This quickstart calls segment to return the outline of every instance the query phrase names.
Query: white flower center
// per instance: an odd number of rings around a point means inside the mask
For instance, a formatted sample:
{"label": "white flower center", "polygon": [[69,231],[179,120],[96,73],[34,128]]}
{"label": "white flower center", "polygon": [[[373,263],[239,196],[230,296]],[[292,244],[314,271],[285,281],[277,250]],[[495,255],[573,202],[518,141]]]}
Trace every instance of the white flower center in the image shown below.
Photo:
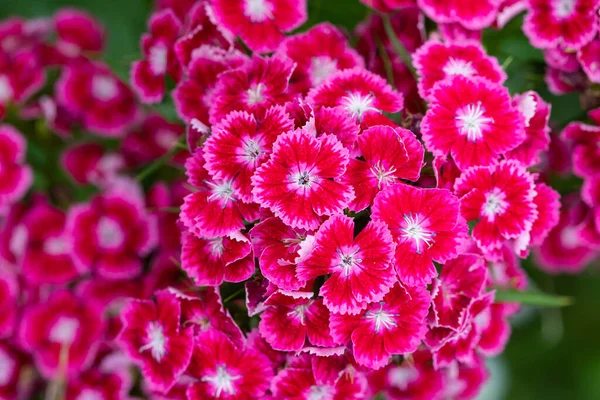
{"label": "white flower center", "polygon": [[424,222],[418,214],[409,213],[403,215],[403,221],[401,231],[403,237],[414,242],[416,253],[421,254],[424,248],[424,246],[431,247],[434,240],[435,234],[424,227],[423,226]]}
{"label": "white flower center", "polygon": [[337,61],[332,59],[327,56],[322,56],[318,57],[313,57],[311,60],[311,64],[309,72],[313,86],[317,86],[328,78],[337,71]]}
{"label": "white flower center", "polygon": [[485,117],[485,110],[480,101],[476,103],[472,103],[458,110],[455,118],[456,124],[460,134],[467,137],[467,140],[475,142],[482,138],[484,129],[488,129],[489,125],[494,122],[493,118]]}
{"label": "white flower center", "polygon": [[313,183],[318,179],[313,175],[311,175],[308,171],[299,172],[295,173],[289,175],[288,178],[297,189],[300,188],[308,189],[312,187]]}
{"label": "white flower center", "polygon": [[443,68],[443,72],[448,76],[457,75],[461,75],[467,77],[473,76],[476,72],[472,66],[472,62],[461,59],[457,59],[450,57],[448,61]]}
{"label": "white flower center", "polygon": [[575,9],[576,5],[576,0],[553,0],[552,5],[555,17],[559,19],[564,19],[570,17]]}
{"label": "white flower center", "polygon": [[368,310],[365,315],[365,318],[371,321],[374,325],[375,333],[379,333],[382,328],[388,330],[393,328],[397,326],[397,324],[392,317],[399,315],[390,313],[383,311],[383,304],[380,305],[380,310],[376,311]]}
{"label": "white flower center", "polygon": [[105,400],[104,394],[100,391],[94,389],[88,388],[84,388],[75,399],[76,400]]}
{"label": "white flower center", "polygon": [[381,164],[381,162],[376,163],[370,170],[375,177],[377,178],[378,182],[378,188],[380,191],[383,187],[387,187],[391,182],[395,181],[396,177],[393,174],[397,171],[393,166],[388,169]]}
{"label": "white flower center", "polygon": [[223,242],[223,238],[221,237],[216,237],[208,240],[209,242],[211,254],[215,257],[221,257],[225,249]]}
{"label": "white flower center", "polygon": [[22,224],[20,224],[14,228],[10,239],[9,246],[10,251],[17,258],[21,257],[24,253],[28,240],[28,229]]}
{"label": "white flower center", "polygon": [[326,385],[314,385],[310,387],[310,392],[308,393],[307,400],[328,400],[333,399],[334,391],[330,386]]}
{"label": "white flower center", "polygon": [[104,249],[113,249],[117,248],[122,245],[125,238],[124,232],[118,222],[113,219],[108,217],[102,216],[99,220],[97,225],[96,232],[97,237],[99,246]]}
{"label": "white flower center", "polygon": [[308,304],[303,304],[295,307],[292,311],[288,312],[288,314],[287,315],[295,319],[299,319],[301,324],[304,325],[305,323],[306,312],[309,306]]}
{"label": "white flower center", "polygon": [[349,277],[350,273],[354,271],[356,267],[362,263],[362,259],[359,258],[359,254],[360,248],[351,249],[344,251],[337,249],[337,252],[340,258],[339,265],[342,269],[342,271],[345,277]]}
{"label": "white flower center", "polygon": [[5,104],[12,100],[14,93],[12,86],[8,77],[4,75],[0,75],[0,104]]}
{"label": "white flower center", "polygon": [[560,236],[560,240],[563,246],[568,249],[572,249],[578,247],[580,244],[579,235],[576,228],[572,226],[567,226],[561,231]]}
{"label": "white flower center", "polygon": [[364,113],[370,111],[374,111],[380,113],[381,111],[373,106],[375,98],[372,94],[364,95],[357,93],[350,93],[341,99],[342,105],[347,111],[354,115],[357,119],[361,120]]}
{"label": "white flower center", "polygon": [[247,91],[247,104],[250,106],[260,103],[264,101],[264,97],[262,93],[265,87],[262,83],[258,83],[251,86]]}
{"label": "white flower center", "polygon": [[220,398],[223,393],[227,396],[232,396],[236,394],[236,391],[234,385],[235,381],[241,378],[241,375],[232,375],[227,371],[226,366],[222,365],[217,366],[216,374],[212,376],[205,376],[200,379],[204,382],[209,382],[213,387],[215,391],[213,397]]}
{"label": "white flower center", "polygon": [[220,199],[222,203],[222,207],[225,208],[229,201],[235,202],[236,200],[234,197],[234,191],[232,181],[223,181],[222,183],[218,184],[206,181],[206,182],[211,188],[212,193],[208,198],[209,200]]}
{"label": "white flower center", "polygon": [[144,346],[140,347],[139,351],[142,352],[146,350],[150,350],[153,358],[158,362],[159,362],[163,359],[167,352],[166,349],[166,338],[164,334],[163,326],[159,322],[155,321],[147,325],[146,331],[146,343]]}
{"label": "white flower center", "polygon": [[257,166],[260,158],[263,153],[263,149],[262,148],[261,143],[254,139],[246,139],[243,144],[243,156],[246,162],[251,165]]}
{"label": "white flower center", "polygon": [[60,255],[68,253],[68,246],[67,242],[64,237],[60,236],[56,236],[58,237],[53,237],[49,238],[44,242],[43,247],[45,252],[50,255]]}
{"label": "white flower center", "polygon": [[114,78],[108,76],[100,75],[95,75],[92,79],[92,94],[97,100],[104,101],[108,101],[114,99],[118,95],[119,91],[118,85]]}
{"label": "white flower center", "polygon": [[64,344],[69,344],[73,342],[80,324],[78,319],[71,317],[64,317],[60,316],[50,330],[49,337],[50,341],[57,343]]}
{"label": "white flower center", "polygon": [[401,390],[406,390],[409,384],[417,380],[419,376],[419,372],[413,367],[407,366],[400,366],[392,369],[388,372],[388,379],[391,386],[398,388]]}
{"label": "white flower center", "polygon": [[485,196],[486,200],[482,207],[481,213],[491,221],[494,221],[495,217],[504,213],[509,205],[506,201],[506,195],[503,191],[498,188],[493,188],[491,191],[487,192]]}
{"label": "white flower center", "polygon": [[158,44],[150,48],[148,59],[151,71],[154,75],[159,76],[164,75],[167,69],[168,53],[167,47],[163,44]]}
{"label": "white flower center", "polygon": [[0,374],[0,386],[4,386],[8,385],[13,375],[16,364],[15,360],[8,354],[4,351],[0,349],[0,371],[3,371]]}

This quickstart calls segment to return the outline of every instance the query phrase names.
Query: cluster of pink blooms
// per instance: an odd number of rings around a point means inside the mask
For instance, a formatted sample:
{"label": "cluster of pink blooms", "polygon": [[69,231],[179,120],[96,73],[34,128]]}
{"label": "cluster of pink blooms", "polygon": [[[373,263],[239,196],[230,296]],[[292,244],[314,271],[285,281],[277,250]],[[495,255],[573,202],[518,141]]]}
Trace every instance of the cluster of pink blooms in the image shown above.
{"label": "cluster of pink blooms", "polygon": [[[499,29],[516,15],[526,11],[523,29],[533,46],[545,49],[548,87],[555,92],[582,91],[600,81],[600,40],[597,36],[599,0],[362,0],[374,12],[356,28],[357,48],[351,48],[348,33],[327,22],[296,32],[307,20],[307,0],[158,0],[140,44],[142,55],[131,67],[129,85],[100,60],[106,34],[100,24],[84,12],[67,8],[46,19],[9,19],[0,23],[0,349],[0,399],[24,399],[42,391],[63,390],[65,400],[116,399],[336,399],[473,399],[488,377],[484,358],[501,354],[510,335],[509,319],[521,306],[494,299],[497,290],[524,291],[529,283],[520,263],[532,252],[538,265],[550,272],[578,272],[597,256],[600,243],[600,109],[589,112],[597,126],[573,121],[560,133],[550,132],[550,104],[532,91],[511,95],[503,85],[508,75],[480,43],[483,28]],[[86,198],[74,198],[70,188],[39,190],[35,168],[28,164],[28,143],[32,137],[60,144],[59,164],[73,188],[89,188]],[[550,185],[550,178],[572,174],[584,179],[580,192],[562,197]],[[180,121],[168,120],[153,110],[156,103],[173,104]],[[398,40],[412,58],[410,66],[397,51]],[[425,17],[438,24],[434,32],[425,32]],[[385,35],[388,22],[397,38]]]}

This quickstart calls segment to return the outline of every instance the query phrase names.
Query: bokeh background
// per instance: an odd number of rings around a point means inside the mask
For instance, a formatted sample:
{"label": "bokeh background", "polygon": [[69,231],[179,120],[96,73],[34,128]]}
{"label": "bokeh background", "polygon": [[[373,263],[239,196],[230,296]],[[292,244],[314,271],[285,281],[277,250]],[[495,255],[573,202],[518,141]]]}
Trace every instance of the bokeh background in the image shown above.
{"label": "bokeh background", "polygon": [[[542,399],[546,400],[583,399],[600,399],[600,274],[598,261],[579,276],[549,276],[536,269],[533,260],[527,260],[524,264],[534,286],[546,292],[573,297],[574,305],[560,309],[540,309],[526,308],[512,320],[513,333],[505,353],[490,362],[492,378],[480,396],[482,400],[502,399],[521,400]],[[104,23],[108,34],[107,61],[122,78],[127,79],[130,62],[139,57],[138,37],[146,30],[146,20],[152,8],[152,0],[0,0],[0,19],[12,16],[38,17],[49,16],[62,7],[75,7],[87,10]],[[560,130],[567,122],[586,119],[578,93],[557,97],[549,94],[544,81],[544,63],[542,53],[530,45],[520,30],[522,21],[522,17],[514,20],[501,31],[485,32],[484,44],[489,54],[496,56],[506,68],[509,78],[507,85],[512,93],[535,90],[552,104],[552,119],[555,129]],[[356,0],[309,0],[309,21],[301,28],[306,29],[317,22],[326,20],[346,28],[349,33],[370,11]],[[554,181],[553,186],[563,193],[578,190],[579,181]]]}

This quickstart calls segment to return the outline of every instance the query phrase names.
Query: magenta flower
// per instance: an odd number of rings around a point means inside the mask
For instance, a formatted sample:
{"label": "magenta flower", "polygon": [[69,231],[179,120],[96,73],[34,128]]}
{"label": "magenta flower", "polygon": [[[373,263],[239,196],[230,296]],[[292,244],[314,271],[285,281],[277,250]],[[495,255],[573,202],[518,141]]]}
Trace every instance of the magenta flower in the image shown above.
{"label": "magenta flower", "polygon": [[173,80],[178,81],[181,74],[181,68],[174,52],[174,44],[179,36],[181,28],[181,23],[177,17],[171,10],[167,9],[153,14],[147,23],[149,32],[142,35],[140,43],[144,58],[133,63],[131,69],[131,78],[132,86],[143,103],[157,103],[162,99],[165,89],[165,76],[170,76]]}
{"label": "magenta flower", "polygon": [[258,207],[253,204],[247,204],[241,201],[241,196],[237,180],[213,180],[203,166],[202,148],[198,148],[185,164],[188,182],[196,191],[185,196],[183,205],[181,207],[180,219],[188,230],[199,237],[211,238],[226,235],[238,231],[244,227],[244,220],[251,221],[258,219]]}
{"label": "magenta flower", "polygon": [[330,274],[320,291],[324,304],[331,312],[345,314],[357,314],[366,308],[369,303],[380,301],[397,280],[392,263],[395,246],[391,235],[386,225],[380,222],[371,222],[354,238],[354,223],[353,218],[336,215],[321,225],[315,236],[314,247],[306,258],[299,263],[295,274],[304,281]]}
{"label": "magenta flower", "polygon": [[237,348],[224,334],[212,330],[200,333],[196,337],[192,358],[188,372],[196,380],[187,388],[187,399],[192,400],[217,399],[253,399],[262,398],[269,386],[269,383],[273,376],[273,370],[267,357],[253,349],[248,347]]}
{"label": "magenta flower", "polygon": [[156,292],[156,302],[149,300],[132,300],[122,309],[121,318],[123,327],[117,339],[128,356],[134,360],[141,368],[152,389],[163,393],[167,392],[186,369],[190,362],[194,341],[192,327],[184,329],[180,328],[181,306],[175,294],[165,291]]}
{"label": "magenta flower", "polygon": [[231,282],[241,282],[251,277],[255,270],[254,260],[250,240],[242,233],[232,233],[224,237],[200,238],[186,231],[182,236],[182,248],[181,252],[182,268],[194,282],[197,286],[220,286],[224,281]]}
{"label": "magenta flower", "polygon": [[306,93],[310,88],[318,86],[338,71],[358,67],[364,67],[364,62],[361,56],[349,46],[348,41],[344,36],[334,25],[326,23],[316,25],[306,32],[287,37],[278,48],[276,54],[289,58],[297,64],[291,78],[292,84],[297,92]]}
{"label": "magenta flower", "polygon": [[283,290],[295,291],[303,287],[307,282],[297,277],[296,273],[297,265],[310,250],[314,241],[314,236],[310,235],[303,229],[293,229],[285,224],[280,219],[270,216],[254,226],[250,232],[254,252],[258,258],[260,269],[263,276]]}
{"label": "magenta flower", "polygon": [[72,293],[65,291],[56,291],[45,302],[28,306],[24,311],[19,328],[18,339],[24,349],[32,353],[37,367],[46,379],[50,379],[63,370],[68,376],[76,375],[89,366],[93,359],[104,328],[101,311],[95,306],[81,298],[75,297]]}
{"label": "magenta flower", "polygon": [[352,341],[354,356],[358,364],[371,368],[378,369],[388,364],[390,357],[395,354],[412,353],[417,349],[426,332],[425,320],[431,300],[429,293],[421,287],[411,287],[405,288],[400,284],[396,284],[385,296],[380,302],[368,305],[367,310],[357,315],[331,315],[331,334],[336,341],[344,344]]}
{"label": "magenta flower", "polygon": [[126,195],[115,191],[110,191],[102,195],[95,197],[88,203],[75,205],[69,211],[67,219],[67,231],[72,241],[73,257],[80,268],[95,270],[100,276],[110,279],[122,279],[134,277],[142,271],[142,261],[139,256],[148,254],[156,244],[156,227],[153,221],[145,211],[142,200],[131,194]]}
{"label": "magenta flower", "polygon": [[490,165],[502,154],[517,147],[525,138],[524,123],[522,115],[512,105],[507,89],[498,84],[494,84],[482,78],[467,78],[460,75],[439,83],[433,91],[431,107],[427,112],[421,124],[421,130],[426,147],[436,155],[451,155],[460,169],[478,165]]}
{"label": "magenta flower", "polygon": [[579,122],[570,122],[564,129],[562,133],[563,138],[571,141],[573,145],[572,154],[573,172],[577,175],[583,178],[593,175],[600,174],[600,148],[597,144],[600,139],[600,127]]}
{"label": "magenta flower", "polygon": [[253,201],[251,178],[257,169],[268,159],[275,141],[280,134],[294,129],[293,121],[281,106],[275,106],[266,111],[263,118],[259,121],[252,115],[246,112],[232,112],[223,120],[212,128],[212,134],[206,141],[203,148],[206,169],[213,178],[228,181],[235,180],[239,191],[239,196],[241,200],[248,203]]}
{"label": "magenta flower", "polygon": [[73,380],[70,380],[67,386],[65,396],[65,400],[78,400],[87,396],[92,399],[97,398],[108,400],[118,400],[126,396],[128,389],[125,385],[124,379],[121,375],[114,373],[107,373],[103,372],[99,369],[90,369],[80,376]]}
{"label": "magenta flower", "polygon": [[458,199],[450,191],[443,189],[423,189],[399,183],[385,189],[376,196],[372,209],[373,215],[373,220],[385,222],[389,228],[396,243],[395,262],[395,267],[401,282],[411,286],[429,283],[437,274],[433,261],[442,263],[457,256],[459,246],[466,237],[468,229],[466,223],[460,216]]}
{"label": "magenta flower", "polygon": [[330,331],[330,312],[324,305],[322,299],[313,299],[313,292],[296,292],[276,291],[265,302],[266,309],[261,315],[259,326],[260,335],[276,350],[285,351],[299,351],[303,348],[311,346],[331,347],[335,344]]}
{"label": "magenta flower", "polygon": [[125,167],[125,161],[120,154],[107,152],[103,146],[97,143],[87,142],[82,142],[65,149],[61,156],[61,164],[64,170],[72,177],[74,181],[80,184],[94,184],[100,186],[113,179],[118,175],[119,171]]}
{"label": "magenta flower", "polygon": [[459,42],[447,44],[434,40],[429,40],[414,53],[413,60],[416,71],[420,75],[419,84],[419,93],[425,99],[434,101],[433,90],[436,83],[450,77],[460,75],[468,78],[475,77],[483,77],[493,83],[502,84],[508,78],[500,66],[496,58],[487,55],[480,43],[473,41],[466,43]]}
{"label": "magenta flower", "polygon": [[105,33],[103,28],[95,18],[89,14],[80,10],[67,8],[62,8],[54,16],[54,26],[57,36],[56,49],[64,56],[68,58],[75,58],[86,52],[98,53],[104,48]]}
{"label": "magenta flower", "polygon": [[477,30],[485,28],[489,26],[495,21],[498,10],[499,0],[485,0],[472,3],[471,0],[417,0],[417,4],[425,14],[437,23],[458,23],[466,28],[473,30]]}
{"label": "magenta flower", "polygon": [[597,13],[599,4],[598,0],[582,0],[562,1],[540,0],[528,0],[529,11],[524,20],[523,29],[533,46],[540,48],[547,48],[560,46],[565,48],[578,49],[582,47],[593,39],[597,31],[598,19]]}
{"label": "magenta flower", "polygon": [[0,265],[0,338],[4,338],[12,336],[16,323],[18,306],[19,286],[16,275],[8,267],[4,261]]}
{"label": "magenta flower", "polygon": [[387,126],[374,126],[365,130],[357,139],[358,150],[364,161],[359,159],[351,159],[348,165],[348,171],[342,176],[342,181],[352,187],[357,197],[348,205],[351,211],[360,211],[372,205],[376,195],[387,187],[398,183],[402,179],[413,181],[418,180],[423,163],[424,151],[423,147],[411,131],[401,128],[394,128]]}
{"label": "magenta flower", "polygon": [[134,96],[130,89],[113,74],[107,66],[84,61],[74,61],[64,68],[61,76],[55,86],[56,96],[58,104],[64,107],[70,112],[79,117],[86,128],[101,136],[112,137],[121,137],[125,132],[125,128],[131,124],[136,117],[138,110]]}
{"label": "magenta flower", "polygon": [[297,28],[305,22],[307,18],[306,0],[250,0],[242,2],[233,2],[226,0],[213,0],[212,5],[217,24],[241,37],[250,49],[256,52],[263,53],[274,51],[284,38],[283,32],[288,32]]}
{"label": "magenta flower", "polygon": [[337,72],[319,86],[310,90],[307,97],[307,102],[315,108],[322,106],[329,107],[342,107],[355,118],[360,121],[368,114],[385,112],[395,113],[401,110],[403,106],[403,97],[386,83],[385,79],[364,69],[358,67]]}
{"label": "magenta flower", "polygon": [[493,166],[487,167],[474,167],[467,169],[455,183],[455,194],[460,197],[461,213],[467,221],[477,221],[471,235],[483,252],[500,248],[504,240],[517,239],[522,235],[531,232],[532,227],[539,214],[534,199],[536,195],[533,175],[525,170],[523,165],[515,161],[503,161]]}
{"label": "magenta flower", "polygon": [[297,130],[279,136],[273,147],[273,151],[268,161],[258,168],[252,179],[255,201],[268,208],[286,224],[293,228],[299,228],[311,230],[318,228],[324,216],[330,216],[341,212],[355,196],[353,190],[338,181],[344,173],[349,160],[348,152],[334,135],[327,135],[317,138],[305,130]]}
{"label": "magenta flower", "polygon": [[33,183],[33,175],[29,166],[25,164],[26,143],[24,138],[21,133],[11,126],[7,125],[0,125],[0,215],[5,213],[10,205],[23,197]]}
{"label": "magenta flower", "polygon": [[216,86],[211,94],[211,100],[209,119],[211,123],[216,124],[232,111],[243,110],[262,118],[266,110],[275,105],[284,103],[291,98],[289,93],[287,92],[290,78],[295,67],[294,63],[289,59],[278,57],[263,58],[255,56],[250,60],[237,68],[229,70],[220,74]]}

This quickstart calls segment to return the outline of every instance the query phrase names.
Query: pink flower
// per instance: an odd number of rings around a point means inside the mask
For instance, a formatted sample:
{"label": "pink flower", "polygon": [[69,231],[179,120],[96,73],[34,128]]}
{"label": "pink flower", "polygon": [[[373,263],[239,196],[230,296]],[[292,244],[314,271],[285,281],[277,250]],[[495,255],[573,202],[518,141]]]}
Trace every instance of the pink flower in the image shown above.
{"label": "pink flower", "polygon": [[12,56],[3,51],[0,51],[0,120],[4,117],[6,109],[11,103],[22,104],[43,87],[46,80],[45,73],[38,56],[34,50],[22,50]]}
{"label": "pink flower", "polygon": [[571,141],[573,145],[572,150],[573,168],[573,172],[582,178],[593,175],[600,174],[600,148],[597,144],[600,139],[600,127],[592,125],[585,124],[581,122],[570,122],[564,129],[562,133],[563,138]]}
{"label": "pink flower", "polygon": [[210,107],[210,122],[214,124],[219,122],[232,111],[242,110],[252,113],[261,119],[265,111],[273,105],[282,104],[290,99],[290,95],[287,91],[290,78],[295,67],[294,63],[288,59],[277,57],[264,58],[255,56],[250,61],[239,67],[220,74],[215,88],[211,95],[212,103]]}
{"label": "pink flower", "polygon": [[525,167],[517,161],[507,160],[489,167],[474,167],[467,169],[455,183],[455,191],[461,202],[461,213],[467,221],[478,221],[472,231],[472,235],[477,244],[484,252],[500,248],[505,240],[515,239],[522,235],[531,232],[532,226],[538,216],[538,212],[534,200],[536,194],[533,175],[526,171]]}
{"label": "pink flower", "polygon": [[294,89],[301,93],[306,93],[311,87],[316,87],[338,71],[358,67],[364,67],[364,62],[362,58],[355,50],[350,47],[346,38],[335,26],[329,23],[319,23],[306,32],[291,36],[285,39],[278,48],[276,54],[289,58],[297,64],[291,79]]}
{"label": "pink flower", "polygon": [[180,329],[181,305],[174,293],[164,290],[155,294],[156,302],[149,300],[131,300],[123,309],[121,315],[123,327],[117,339],[128,356],[134,360],[142,369],[143,374],[152,389],[163,393],[168,391],[189,365],[194,343],[192,328]]}
{"label": "pink flower", "polygon": [[466,311],[471,304],[473,300],[480,296],[485,288],[486,280],[486,265],[483,258],[472,254],[461,254],[456,259],[448,261],[443,267],[440,278],[435,280],[432,291],[432,297],[433,325],[454,329],[458,329]]}
{"label": "pink flower", "polygon": [[50,379],[60,372],[64,372],[69,376],[77,375],[88,366],[94,357],[97,345],[104,328],[101,311],[84,299],[75,297],[72,293],[65,291],[57,291],[51,295],[47,301],[39,304],[31,305],[25,309],[19,328],[18,338],[23,348],[33,354],[37,367],[45,378]]}
{"label": "pink flower", "polygon": [[307,365],[292,365],[279,371],[277,375],[271,382],[271,390],[276,398],[287,399],[342,399],[347,400],[364,399],[367,382],[363,374],[355,369],[353,365],[349,364],[341,356],[325,357],[312,356],[302,362]]}
{"label": "pink flower", "polygon": [[401,281],[410,286],[429,283],[437,274],[433,261],[442,263],[457,256],[458,252],[458,247],[467,235],[467,226],[459,213],[459,200],[446,189],[422,189],[399,183],[385,189],[376,196],[372,210],[372,220],[386,222],[397,244],[395,256],[396,270]]}
{"label": "pink flower", "polygon": [[251,277],[255,270],[254,260],[250,240],[243,234],[236,232],[223,237],[200,238],[186,231],[182,236],[182,249],[181,254],[182,268],[194,282],[198,286],[220,286],[224,281],[231,282],[241,282]]}
{"label": "pink flower", "polygon": [[401,110],[403,106],[403,96],[394,90],[386,83],[385,79],[362,68],[357,68],[337,72],[319,86],[310,90],[307,97],[307,103],[316,108],[321,106],[330,107],[341,106],[350,114],[360,121],[367,114],[384,112],[395,113]]}
{"label": "pink flower", "polygon": [[426,147],[436,155],[446,155],[451,154],[460,169],[478,165],[490,165],[502,154],[517,147],[525,138],[523,117],[512,105],[507,89],[497,84],[493,84],[482,78],[468,78],[461,76],[456,76],[450,80],[440,82],[433,91],[431,107],[427,112],[421,124],[421,130]]}
{"label": "pink flower", "polygon": [[308,247],[312,247],[314,237],[309,235],[304,229],[292,229],[277,218],[271,217],[263,220],[252,228],[250,232],[254,252],[258,257],[260,269],[263,276],[283,290],[300,290],[307,282],[296,277],[296,264],[307,254]]}
{"label": "pink flower", "polygon": [[12,272],[3,260],[0,264],[0,338],[4,338],[12,336],[16,322],[18,305],[17,303],[19,295],[19,286],[16,275]]}
{"label": "pink flower", "polygon": [[547,0],[528,0],[529,11],[524,20],[523,30],[533,46],[540,48],[561,47],[576,49],[580,48],[592,40],[597,31],[598,20],[597,13],[599,2],[594,0],[553,1]]}
{"label": "pink flower", "polygon": [[92,399],[97,398],[105,400],[119,400],[126,396],[128,391],[122,378],[119,374],[113,373],[105,373],[98,369],[91,369],[86,372],[74,380],[70,380],[66,388],[65,400],[76,400],[87,397]]}
{"label": "pink flower", "polygon": [[577,53],[577,58],[582,67],[590,81],[596,83],[600,83],[600,59],[598,55],[600,51],[600,40],[596,38],[591,41],[580,49]]}
{"label": "pink flower", "polygon": [[337,215],[332,217],[321,226],[315,236],[314,247],[306,258],[300,262],[296,271],[298,278],[307,281],[323,275],[330,274],[327,280],[320,290],[325,305],[331,312],[345,314],[357,314],[367,307],[367,304],[380,301],[396,281],[396,275],[391,263],[393,259],[395,246],[391,235],[385,224],[378,222],[371,222],[354,238],[355,225],[353,219],[342,215]]}
{"label": "pink flower", "polygon": [[188,400],[223,399],[231,400],[235,399],[246,400],[262,398],[269,386],[269,383],[273,376],[273,370],[267,357],[251,348],[237,348],[225,335],[214,330],[210,330],[200,333],[196,337],[192,358],[188,372],[197,380],[188,387],[187,396]]}
{"label": "pink flower", "polygon": [[244,227],[244,220],[251,221],[258,219],[258,206],[251,204],[247,204],[240,201],[241,197],[237,180],[213,180],[203,166],[202,148],[198,148],[185,164],[188,182],[196,191],[185,196],[181,209],[180,218],[186,228],[199,237],[211,238],[226,235],[238,231]]}
{"label": "pink flower", "polygon": [[268,161],[260,166],[252,178],[253,192],[256,201],[268,208],[286,224],[293,228],[299,228],[313,230],[319,227],[323,217],[341,213],[354,196],[353,190],[338,181],[344,173],[349,160],[348,152],[334,135],[326,135],[316,138],[305,130],[297,130],[279,136],[273,147],[273,151]]}
{"label": "pink flower", "polygon": [[213,126],[212,133],[205,143],[203,149],[206,162],[205,167],[213,179],[227,180],[231,181],[235,179],[239,190],[239,195],[242,201],[249,202],[253,201],[251,178],[255,171],[268,159],[275,141],[280,134],[293,130],[294,126],[288,114],[284,111],[283,107],[276,106],[267,110],[263,118],[259,121],[252,115],[246,112],[232,112],[218,124]]}
{"label": "pink flower", "polygon": [[[212,46],[204,45],[193,50],[193,56],[188,65],[187,76],[180,81],[172,93],[174,104],[179,117],[190,123],[195,119],[203,123],[209,123],[209,109],[212,105],[219,74],[232,68],[239,68],[249,61],[246,56],[235,50],[226,50]],[[223,111],[223,115],[219,115],[217,122],[226,115],[227,111]],[[243,106],[236,106],[236,109],[244,110]]]}
{"label": "pink flower", "polygon": [[54,27],[56,31],[57,37],[56,47],[61,54],[68,58],[74,58],[80,56],[84,52],[99,52],[103,49],[105,36],[104,30],[97,20],[87,13],[76,9],[64,8],[58,11],[54,16]]}
{"label": "pink flower", "polygon": [[549,186],[543,183],[536,183],[535,190],[537,194],[533,200],[536,206],[538,212],[538,216],[534,222],[530,233],[531,239],[531,246],[537,246],[542,245],[551,230],[558,224],[560,216],[560,194],[554,190]]}
{"label": "pink flower", "polygon": [[403,179],[414,181],[418,180],[423,163],[424,151],[423,147],[411,131],[401,128],[394,128],[387,126],[374,126],[365,130],[358,138],[358,150],[364,161],[359,159],[351,159],[348,165],[348,171],[342,176],[342,181],[352,187],[357,197],[348,205],[351,211],[360,211],[372,205],[375,197],[380,191],[399,182]]}
{"label": "pink flower", "polygon": [[4,214],[9,206],[23,197],[33,183],[33,175],[29,166],[25,164],[26,142],[22,134],[10,125],[0,125],[0,215]]}
{"label": "pink flower", "polygon": [[310,346],[331,347],[335,344],[331,336],[330,327],[330,312],[324,305],[322,299],[313,299],[313,292],[296,292],[276,291],[265,302],[266,309],[261,315],[259,326],[260,335],[276,350],[285,351],[300,351],[303,347]]}
{"label": "pink flower", "polygon": [[120,137],[124,135],[126,127],[132,123],[136,116],[138,111],[134,96],[130,89],[122,82],[104,64],[93,64],[84,60],[71,63],[63,69],[62,75],[56,83],[55,90],[58,104],[79,117],[86,128],[101,136],[112,137]]}
{"label": "pink flower", "polygon": [[165,76],[170,76],[173,80],[178,81],[181,74],[181,68],[174,52],[174,44],[178,37],[181,29],[181,23],[177,17],[170,9],[155,12],[148,21],[149,32],[142,35],[141,40],[141,48],[144,58],[133,63],[131,70],[131,82],[134,89],[143,103],[158,103],[162,99],[165,89]]}
{"label": "pink flower", "polygon": [[0,363],[3,367],[2,379],[0,379],[0,398],[8,400],[15,399],[27,398],[31,396],[31,391],[33,382],[26,382],[25,378],[28,371],[30,371],[31,363],[29,356],[25,353],[19,350],[11,342],[0,342]]}
{"label": "pink flower", "polygon": [[378,369],[384,367],[389,361],[390,356],[397,354],[412,353],[417,349],[426,331],[425,320],[431,300],[429,293],[421,287],[411,287],[405,288],[397,283],[379,303],[370,304],[367,310],[358,315],[344,315],[332,314],[330,323],[332,336],[338,343],[346,343],[352,340],[354,356],[358,364],[371,368]]}
{"label": "pink flower", "polygon": [[525,118],[525,140],[518,146],[505,154],[505,158],[517,160],[527,166],[531,166],[540,163],[540,154],[548,150],[550,146],[550,132],[549,121],[551,109],[551,105],[545,102],[540,95],[533,91],[529,91],[513,97],[513,103],[521,112]]}
{"label": "pink flower", "polygon": [[233,2],[226,0],[213,0],[212,5],[217,23],[226,29],[241,37],[251,50],[262,53],[273,51],[284,40],[283,32],[288,32],[297,28],[307,20],[306,0],[249,0],[241,2]]}
{"label": "pink flower", "polygon": [[417,4],[425,14],[437,23],[451,23],[456,22],[469,29],[476,30],[485,28],[489,26],[495,21],[498,10],[499,0],[485,0],[472,3],[471,0],[417,0]]}
{"label": "pink flower", "polygon": [[131,194],[125,195],[112,190],[105,194],[94,198],[89,203],[75,205],[70,209],[67,219],[67,231],[72,240],[73,254],[76,263],[82,268],[88,268],[93,270],[103,277],[116,280],[134,277],[142,271],[142,261],[139,257],[150,253],[156,242],[156,226],[144,209],[143,202]]}
{"label": "pink flower", "polygon": [[473,41],[466,43],[454,42],[456,43],[445,44],[435,40],[429,40],[413,54],[413,61],[416,71],[420,75],[419,86],[419,93],[423,98],[432,101],[436,100],[432,90],[436,83],[452,76],[460,75],[468,78],[475,77],[483,77],[494,83],[501,84],[508,78],[495,57],[488,56],[480,43]]}
{"label": "pink flower", "polygon": [[75,278],[85,270],[76,265],[72,259],[71,240],[65,231],[66,217],[64,212],[53,207],[44,199],[31,207],[21,221],[22,226],[26,231],[26,246],[21,261],[21,265],[23,276],[28,284],[36,286],[47,284],[62,284],[67,283]]}
{"label": "pink flower", "polygon": [[577,53],[572,52],[560,47],[550,48],[544,49],[544,60],[548,66],[565,72],[577,72],[580,68],[580,63],[577,56]]}
{"label": "pink flower", "polygon": [[106,182],[111,180],[118,175],[119,171],[125,167],[125,161],[120,154],[107,152],[105,148],[100,144],[91,142],[81,142],[65,149],[61,156],[61,165],[74,181],[80,184],[94,184],[100,186]]}
{"label": "pink flower", "polygon": [[[133,166],[143,165],[151,162],[163,156],[174,148],[184,137],[184,129],[180,124],[170,122],[161,116],[156,114],[151,114],[144,117],[139,126],[129,133],[122,142],[121,151],[128,165]],[[181,151],[173,156],[172,162],[176,164],[182,164],[188,155],[187,151]]]}

